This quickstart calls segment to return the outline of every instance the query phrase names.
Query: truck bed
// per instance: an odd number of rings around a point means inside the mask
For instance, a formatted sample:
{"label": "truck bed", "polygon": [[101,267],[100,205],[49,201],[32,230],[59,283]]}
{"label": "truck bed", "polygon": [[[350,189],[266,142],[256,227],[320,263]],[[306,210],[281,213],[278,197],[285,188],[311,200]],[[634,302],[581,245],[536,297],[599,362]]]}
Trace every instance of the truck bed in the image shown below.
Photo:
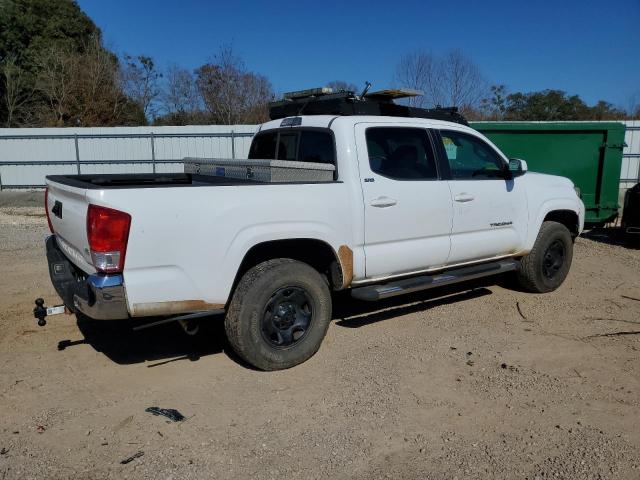
{"label": "truck bed", "polygon": [[131,316],[165,315],[217,309],[227,302],[239,264],[252,246],[253,238],[295,238],[310,236],[328,244],[336,251],[340,248],[341,232],[351,231],[351,207],[359,208],[358,197],[351,198],[345,181],[269,183],[250,179],[237,179],[208,175],[177,173],[162,174],[66,175],[48,177],[47,207],[57,245],[65,258],[86,275],[100,275],[93,263],[87,228],[88,208],[93,205],[126,213],[131,216],[122,281],[126,288],[128,311]]}
{"label": "truck bed", "polygon": [[163,173],[145,174],[97,174],[75,175],[57,175],[47,176],[48,180],[69,186],[86,189],[121,189],[175,187],[224,185],[233,186],[259,184],[265,183],[251,179],[238,179],[208,175],[200,175],[181,173]]}

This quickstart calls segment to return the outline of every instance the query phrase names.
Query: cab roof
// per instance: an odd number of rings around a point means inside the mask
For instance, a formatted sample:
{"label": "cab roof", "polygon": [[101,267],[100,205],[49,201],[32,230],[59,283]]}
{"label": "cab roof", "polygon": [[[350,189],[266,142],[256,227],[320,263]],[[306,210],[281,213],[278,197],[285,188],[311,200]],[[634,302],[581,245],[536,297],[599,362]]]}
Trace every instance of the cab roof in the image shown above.
{"label": "cab roof", "polygon": [[294,117],[287,117],[269,121],[261,125],[259,131],[263,131],[280,128],[294,128],[298,127],[317,128],[327,128],[341,126],[352,126],[358,123],[388,123],[422,125],[426,128],[452,128],[460,130],[474,130],[469,127],[456,122],[451,122],[437,119],[370,115],[350,115],[346,116],[336,115],[303,115]]}

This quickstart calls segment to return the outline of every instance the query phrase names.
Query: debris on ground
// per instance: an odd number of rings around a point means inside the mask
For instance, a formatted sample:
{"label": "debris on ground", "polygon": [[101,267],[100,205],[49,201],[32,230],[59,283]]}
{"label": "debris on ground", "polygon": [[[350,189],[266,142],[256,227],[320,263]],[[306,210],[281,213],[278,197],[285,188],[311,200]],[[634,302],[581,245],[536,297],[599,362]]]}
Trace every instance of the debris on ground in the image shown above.
{"label": "debris on ground", "polygon": [[523,313],[521,309],[520,304],[521,303],[517,302],[516,303],[517,310],[520,316],[525,320],[527,320],[527,318]]}
{"label": "debris on ground", "polygon": [[621,297],[627,299],[636,301],[640,301],[640,298],[633,297],[625,295],[621,295]]}
{"label": "debris on ground", "polygon": [[138,451],[138,452],[131,456],[121,461],[120,463],[124,465],[129,463],[138,458],[143,456],[144,454],[144,452],[142,451]]}
{"label": "debris on ground", "polygon": [[469,351],[465,355],[467,359],[466,364],[469,366],[473,366],[475,362],[471,358],[473,354],[473,353]]}
{"label": "debris on ground", "polygon": [[169,419],[174,422],[179,422],[185,420],[185,418],[178,410],[174,409],[165,409],[157,407],[149,407],[144,410],[156,416],[163,416]]}
{"label": "debris on ground", "polygon": [[500,369],[507,369],[511,371],[518,372],[518,368],[512,365],[508,365],[507,363],[501,363],[500,367],[502,368]]}

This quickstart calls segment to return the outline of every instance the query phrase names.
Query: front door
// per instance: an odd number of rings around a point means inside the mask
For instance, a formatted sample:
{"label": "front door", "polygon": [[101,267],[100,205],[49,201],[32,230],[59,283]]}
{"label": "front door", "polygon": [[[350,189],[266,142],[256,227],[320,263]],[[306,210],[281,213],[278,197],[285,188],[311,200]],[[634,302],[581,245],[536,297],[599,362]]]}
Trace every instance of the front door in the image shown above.
{"label": "front door", "polygon": [[527,201],[523,186],[518,178],[510,178],[505,175],[506,160],[493,147],[480,137],[469,133],[453,130],[440,130],[440,151],[444,153],[450,172],[449,184],[451,192],[453,208],[453,220],[451,238],[451,252],[447,263],[453,264],[490,258],[514,253],[522,249],[527,227]]}
{"label": "front door", "polygon": [[356,124],[355,134],[361,183],[364,195],[366,275],[368,279],[412,272],[445,265],[449,255],[452,212],[451,195],[447,181],[441,180],[430,135],[425,128],[407,127],[382,123]]}

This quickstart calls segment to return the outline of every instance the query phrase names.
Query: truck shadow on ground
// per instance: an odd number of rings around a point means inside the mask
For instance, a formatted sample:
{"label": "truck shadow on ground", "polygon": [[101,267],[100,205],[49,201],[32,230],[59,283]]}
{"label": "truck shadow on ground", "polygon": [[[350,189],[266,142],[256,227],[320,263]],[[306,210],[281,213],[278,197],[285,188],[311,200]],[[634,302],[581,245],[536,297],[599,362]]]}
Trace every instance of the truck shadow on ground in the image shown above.
{"label": "truck shadow on ground", "polygon": [[[199,332],[192,336],[186,335],[180,326],[175,322],[136,331],[132,327],[139,323],[133,320],[113,321],[93,321],[78,313],[78,327],[84,338],[80,340],[61,340],[58,344],[58,350],[64,351],[78,345],[87,344],[116,363],[124,365],[148,362],[149,369],[178,361],[196,361],[206,356],[223,353],[227,354],[232,360],[244,367],[252,368],[234,354],[227,344],[224,329],[224,319],[222,315],[213,316],[201,322]],[[468,300],[492,294],[487,286],[500,284],[500,277],[496,277],[400,296],[376,302],[355,301],[348,292],[338,292],[333,296],[335,325],[346,328],[359,328],[385,320],[399,320],[399,316],[427,310],[436,306]]]}
{"label": "truck shadow on ground", "polygon": [[334,320],[337,325],[347,328],[359,328],[379,322],[389,320],[396,320],[400,316],[423,311],[442,305],[460,302],[488,295],[492,293],[486,286],[496,285],[496,278],[489,281],[468,282],[464,284],[408,294],[374,302],[366,302],[353,299],[348,292],[342,292],[337,294],[334,299]]}
{"label": "truck shadow on ground", "polygon": [[153,367],[181,360],[196,361],[205,356],[224,352],[227,348],[224,330],[223,317],[219,315],[210,317],[201,322],[197,335],[186,335],[177,321],[141,330],[133,330],[134,326],[144,323],[136,320],[108,321],[93,321],[81,314],[77,314],[77,325],[84,339],[79,341],[62,340],[57,346],[60,351],[81,343],[87,344],[116,363],[121,364],[133,364],[147,362],[156,362],[147,366]]}

